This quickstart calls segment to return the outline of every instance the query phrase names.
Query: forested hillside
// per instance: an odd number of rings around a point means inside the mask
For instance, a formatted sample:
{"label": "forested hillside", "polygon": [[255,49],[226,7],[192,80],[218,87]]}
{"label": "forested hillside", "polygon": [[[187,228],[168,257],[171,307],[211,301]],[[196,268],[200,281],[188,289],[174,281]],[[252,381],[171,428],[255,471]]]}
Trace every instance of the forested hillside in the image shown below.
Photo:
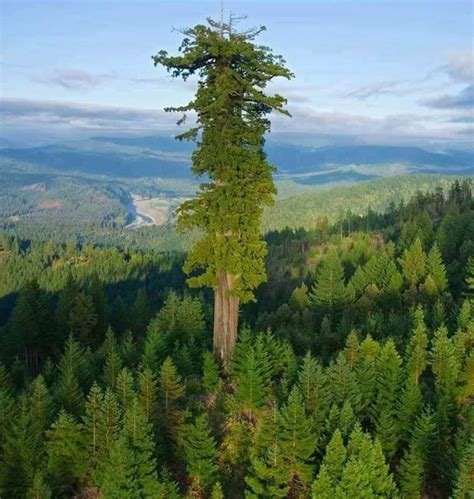
{"label": "forested hillside", "polygon": [[127,247],[121,248],[36,241],[2,233],[0,243],[0,497],[117,497],[305,497],[466,498],[473,489],[474,429],[474,221],[471,183],[454,183],[447,188],[416,194],[404,203],[395,202],[382,213],[372,193],[346,214],[353,199],[349,195],[340,220],[329,216],[312,226],[268,232],[267,281],[256,290],[256,301],[242,307],[240,336],[227,371],[223,372],[212,356],[212,313],[209,293],[186,290],[181,255]]}

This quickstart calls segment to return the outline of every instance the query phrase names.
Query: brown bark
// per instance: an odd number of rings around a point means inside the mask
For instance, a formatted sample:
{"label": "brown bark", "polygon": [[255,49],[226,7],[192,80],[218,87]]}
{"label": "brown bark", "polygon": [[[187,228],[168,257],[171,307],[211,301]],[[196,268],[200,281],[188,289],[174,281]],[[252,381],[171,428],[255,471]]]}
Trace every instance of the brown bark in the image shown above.
{"label": "brown bark", "polygon": [[214,305],[214,331],[213,335],[214,353],[216,357],[220,360],[225,368],[231,355],[237,339],[239,303],[239,297],[230,295],[229,292],[233,290],[236,278],[233,274],[223,272],[218,275],[218,281],[214,293],[215,298]]}

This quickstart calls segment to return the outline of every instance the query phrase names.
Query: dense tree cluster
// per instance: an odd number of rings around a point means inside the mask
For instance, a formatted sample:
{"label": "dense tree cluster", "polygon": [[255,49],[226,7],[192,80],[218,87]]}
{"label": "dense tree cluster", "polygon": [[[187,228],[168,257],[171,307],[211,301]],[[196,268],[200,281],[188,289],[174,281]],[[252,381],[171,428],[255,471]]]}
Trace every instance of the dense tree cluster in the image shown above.
{"label": "dense tree cluster", "polygon": [[256,497],[408,497],[466,497],[473,489],[474,262],[472,200],[466,187],[455,183],[446,196],[420,195],[380,216],[368,232],[365,219],[353,220],[350,235],[329,224],[325,233],[287,232],[269,234],[269,285],[259,291],[261,304],[243,310],[250,327],[243,328],[226,372],[222,372],[211,352],[209,296],[184,294],[180,257],[146,252],[28,242],[2,235],[0,252],[5,322],[0,331],[0,496],[5,497]]}

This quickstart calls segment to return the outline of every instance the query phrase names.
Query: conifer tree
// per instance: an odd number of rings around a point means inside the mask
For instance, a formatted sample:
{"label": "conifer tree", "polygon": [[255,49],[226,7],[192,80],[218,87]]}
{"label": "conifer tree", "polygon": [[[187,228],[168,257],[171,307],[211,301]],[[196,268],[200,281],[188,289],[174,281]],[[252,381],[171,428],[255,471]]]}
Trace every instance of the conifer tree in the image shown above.
{"label": "conifer tree", "polygon": [[51,489],[45,481],[43,474],[40,472],[36,472],[34,476],[33,481],[26,494],[26,499],[51,499],[52,495]]}
{"label": "conifer tree", "polygon": [[175,77],[186,79],[193,74],[200,75],[200,84],[195,97],[188,105],[170,110],[183,112],[195,111],[197,115],[196,126],[178,138],[191,140],[198,139],[198,146],[193,155],[193,171],[197,176],[208,175],[209,181],[203,185],[197,198],[183,203],[179,208],[178,223],[180,228],[199,227],[203,235],[190,252],[185,267],[186,273],[198,268],[202,273],[189,279],[191,286],[208,286],[214,289],[214,352],[224,362],[229,359],[236,341],[239,303],[253,298],[253,289],[265,280],[264,260],[266,248],[260,234],[260,223],[264,206],[270,203],[275,190],[272,180],[272,166],[267,162],[263,151],[264,135],[271,126],[266,115],[274,110],[288,115],[284,109],[285,99],[278,95],[269,96],[264,93],[265,86],[276,77],[291,78],[291,73],[285,68],[283,59],[272,54],[269,48],[255,45],[254,38],[266,28],[239,33],[235,30],[231,19],[229,23],[209,21],[209,26],[199,25],[187,30],[180,49],[181,55],[173,57],[162,51],[153,58],[155,65],[162,65]]}
{"label": "conifer tree", "polygon": [[324,420],[329,409],[329,393],[325,374],[319,363],[311,356],[309,351],[304,358],[301,368],[298,375],[298,385],[303,396],[304,401],[309,417],[313,420],[315,428],[320,428]]}
{"label": "conifer tree", "polygon": [[91,296],[82,291],[78,293],[72,302],[68,322],[69,331],[84,345],[93,345],[94,341],[93,332],[97,322],[97,315],[95,310],[93,301]]}
{"label": "conifer tree", "polygon": [[443,262],[441,254],[436,243],[435,243],[428,254],[426,262],[427,264],[427,270],[428,274],[432,277],[435,283],[437,288],[440,293],[444,292],[448,284],[447,280],[446,269]]}
{"label": "conifer tree", "polygon": [[116,387],[115,387],[118,398],[119,401],[123,410],[128,409],[136,396],[135,385],[135,380],[132,373],[126,368],[123,368],[119,373],[117,379]]}
{"label": "conifer tree", "polygon": [[205,495],[210,490],[211,486],[215,483],[218,469],[216,463],[218,454],[215,441],[212,435],[205,415],[201,415],[196,418],[194,422],[187,431],[185,435],[184,449],[186,458],[186,468],[191,481],[191,490]]}
{"label": "conifer tree", "polygon": [[347,303],[349,299],[349,293],[344,282],[344,270],[340,261],[339,257],[335,251],[330,251],[322,262],[317,275],[315,285],[312,292],[312,297],[316,305],[321,308],[323,312],[329,313],[333,313],[337,311]]}
{"label": "conifer tree", "polygon": [[283,459],[284,476],[286,477],[286,483],[290,486],[289,494],[293,494],[302,493],[306,488],[312,476],[313,471],[312,458],[316,445],[316,440],[313,429],[308,423],[302,395],[298,387],[294,387],[289,396],[287,404],[281,409],[280,416],[280,434]]}
{"label": "conifer tree", "polygon": [[247,486],[246,497],[251,498],[264,497],[268,498],[279,497],[286,497],[289,487],[281,444],[279,421],[279,414],[275,403],[268,412],[263,420],[253,444],[250,456],[250,467],[245,479]]}
{"label": "conifer tree", "polygon": [[71,335],[66,343],[64,352],[59,363],[59,376],[56,388],[56,396],[59,404],[64,410],[70,414],[78,416],[81,412],[83,401],[83,395],[80,383],[82,380],[82,373],[85,368],[84,356],[84,352],[78,343]]}
{"label": "conifer tree", "polygon": [[161,411],[161,416],[158,421],[159,427],[160,446],[163,454],[169,460],[176,448],[183,424],[183,415],[179,407],[179,403],[184,393],[184,389],[181,384],[181,380],[177,372],[173,361],[168,357],[164,362],[159,373],[158,384],[158,400]]}
{"label": "conifer tree", "polygon": [[474,438],[472,435],[468,443],[466,442],[461,459],[460,465],[453,496],[453,499],[462,499],[469,498],[474,492]]}
{"label": "conifer tree", "polygon": [[137,498],[160,497],[161,489],[156,470],[156,463],[153,457],[154,446],[151,427],[146,418],[137,400],[135,398],[125,412],[123,420],[123,427],[112,449],[109,460],[102,475],[100,484],[105,497],[130,498]]}
{"label": "conifer tree", "polygon": [[369,335],[361,342],[359,349],[359,361],[356,367],[355,371],[357,383],[360,387],[361,397],[360,406],[362,415],[365,419],[369,419],[370,416],[369,411],[374,401],[376,394],[376,382],[377,362],[380,350],[380,344]]}
{"label": "conifer tree", "polygon": [[460,372],[459,358],[453,338],[448,338],[446,328],[442,327],[435,332],[431,354],[431,367],[435,377],[435,414],[436,428],[435,453],[432,459],[433,472],[441,490],[450,491],[454,478],[456,461],[454,435],[453,430],[456,426],[457,407],[456,400],[456,386]]}
{"label": "conifer tree", "polygon": [[402,271],[405,278],[409,285],[413,287],[419,284],[426,275],[426,256],[421,245],[421,241],[417,239],[410,248],[405,250],[400,260]]}
{"label": "conifer tree", "polygon": [[423,397],[419,380],[427,366],[428,354],[428,340],[424,318],[423,309],[420,307],[416,310],[414,318],[415,326],[410,339],[405,354],[406,359],[405,374],[405,381],[400,400],[399,409],[400,430],[403,437],[406,437],[410,432],[415,419],[421,411],[423,403]]}
{"label": "conifer tree", "polygon": [[424,485],[424,479],[426,468],[430,455],[431,440],[435,430],[435,424],[432,414],[426,412],[420,414],[415,422],[411,436],[409,446],[402,458],[398,469],[399,481],[399,486],[402,496],[408,499],[418,499],[422,497]]}
{"label": "conifer tree", "polygon": [[298,311],[302,311],[307,308],[311,305],[311,301],[308,290],[307,286],[303,283],[302,285],[294,289],[290,297],[289,302],[290,307],[294,310]]}
{"label": "conifer tree", "polygon": [[148,421],[153,421],[157,412],[157,396],[158,386],[156,378],[151,369],[145,368],[140,371],[138,379],[138,399]]}
{"label": "conifer tree", "polygon": [[30,397],[30,415],[32,419],[32,430],[37,440],[42,441],[43,440],[44,432],[49,426],[51,422],[52,399],[44,380],[43,376],[39,375],[32,383],[30,387],[31,394]]}
{"label": "conifer tree", "polygon": [[73,417],[62,410],[57,419],[47,433],[47,440],[46,444],[48,457],[48,469],[58,487],[64,490],[75,486],[84,478],[87,468],[87,456],[84,441],[83,428],[81,424],[75,421]]}
{"label": "conifer tree", "polygon": [[206,393],[210,395],[214,395],[218,389],[220,384],[219,369],[217,364],[211,352],[204,352],[203,357],[203,373],[202,377],[203,387]]}
{"label": "conifer tree", "polygon": [[377,436],[387,457],[391,458],[396,451],[399,437],[399,426],[397,418],[397,405],[402,371],[401,370],[401,359],[397,351],[393,340],[389,339],[382,348],[377,363],[377,378],[376,387],[377,393],[374,408],[374,416]]}
{"label": "conifer tree", "polygon": [[267,378],[264,371],[265,363],[260,361],[257,357],[255,350],[252,348],[247,354],[240,365],[237,371],[234,368],[234,377],[236,385],[235,390],[234,397],[240,409],[243,413],[247,414],[251,421],[253,413],[262,407],[269,393],[269,388],[267,384]]}

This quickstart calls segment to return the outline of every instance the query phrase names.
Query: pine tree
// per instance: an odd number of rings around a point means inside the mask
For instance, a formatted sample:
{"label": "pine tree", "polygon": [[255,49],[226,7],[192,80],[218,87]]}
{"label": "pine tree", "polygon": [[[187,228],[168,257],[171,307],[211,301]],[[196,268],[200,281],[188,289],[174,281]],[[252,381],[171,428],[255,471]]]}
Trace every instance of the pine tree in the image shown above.
{"label": "pine tree", "polygon": [[402,458],[398,469],[399,479],[399,486],[402,496],[408,499],[418,499],[422,497],[424,485],[424,478],[426,466],[430,457],[430,441],[435,431],[435,425],[432,414],[425,412],[420,415],[415,422],[409,445]]}
{"label": "pine tree", "polygon": [[82,480],[86,473],[87,467],[87,456],[84,443],[83,426],[75,421],[73,417],[62,410],[57,419],[47,433],[47,440],[46,444],[48,457],[48,469],[53,478],[54,482],[63,490],[67,490],[75,485]]}
{"label": "pine tree", "polygon": [[203,357],[203,373],[202,377],[203,387],[206,393],[210,395],[214,395],[218,389],[220,384],[219,369],[217,364],[211,352],[204,352]]}
{"label": "pine tree", "polygon": [[135,300],[132,306],[133,318],[132,331],[133,329],[134,334],[143,336],[143,335],[150,320],[152,315],[152,311],[146,289],[142,288],[137,291]]}
{"label": "pine tree", "polygon": [[40,445],[32,427],[32,419],[29,409],[30,409],[27,397],[21,396],[17,402],[17,407],[12,409],[11,415],[14,419],[7,422],[6,434],[0,454],[0,493],[6,497],[23,497],[32,483],[35,470],[44,459],[42,447]]}
{"label": "pine tree", "polygon": [[130,406],[136,396],[135,386],[135,382],[134,378],[132,374],[127,368],[123,368],[119,373],[117,378],[116,389],[117,396],[123,410],[127,410]]}
{"label": "pine tree", "polygon": [[105,497],[118,498],[144,499],[150,497],[161,497],[161,489],[156,470],[156,465],[153,455],[154,446],[151,427],[147,420],[137,400],[135,398],[125,412],[123,420],[123,427],[118,438],[115,442],[100,481],[100,485]]}
{"label": "pine tree", "polygon": [[360,403],[361,413],[366,420],[370,418],[369,410],[374,402],[376,394],[376,382],[377,362],[380,350],[380,344],[369,335],[367,335],[365,339],[361,343],[359,349],[359,361],[356,367],[355,371],[357,383],[360,387],[361,399]]}
{"label": "pine tree", "polygon": [[406,438],[410,432],[414,421],[422,409],[423,399],[421,388],[419,381],[420,377],[426,369],[428,357],[428,340],[424,318],[423,309],[420,307],[416,310],[414,319],[415,327],[410,338],[405,355],[406,359],[405,374],[405,381],[399,404],[399,415],[401,436]]}
{"label": "pine tree", "polygon": [[49,499],[53,496],[50,488],[46,482],[45,482],[43,474],[40,472],[36,472],[34,476],[33,481],[26,494],[26,499]]}
{"label": "pine tree", "polygon": [[308,352],[304,358],[303,363],[298,375],[298,385],[303,396],[304,401],[309,417],[313,420],[315,428],[320,428],[324,420],[329,409],[329,399],[330,395],[327,385],[325,373],[319,363]]}
{"label": "pine tree", "polygon": [[119,348],[115,335],[112,329],[109,327],[106,332],[105,338],[100,350],[101,357],[105,360],[102,377],[105,384],[110,387],[115,387],[117,382],[118,375],[123,366],[120,355]]}
{"label": "pine tree", "polygon": [[474,437],[471,436],[470,441],[465,444],[460,464],[453,496],[453,499],[461,499],[470,498],[474,492]]}
{"label": "pine tree", "polygon": [[308,290],[307,286],[303,283],[302,285],[294,289],[291,295],[289,300],[289,304],[292,309],[296,311],[302,311],[306,308],[310,307],[311,301]]}
{"label": "pine tree", "polygon": [[183,420],[183,415],[179,407],[180,400],[184,394],[184,390],[181,384],[181,380],[177,372],[173,361],[168,357],[164,362],[159,373],[158,386],[158,400],[161,411],[161,416],[158,421],[159,429],[160,446],[162,454],[168,461],[175,451],[182,430]]}
{"label": "pine tree", "polygon": [[263,406],[269,393],[269,389],[264,370],[265,363],[260,361],[257,357],[255,350],[252,348],[245,357],[237,370],[234,369],[234,377],[236,385],[234,396],[239,408],[243,413],[247,414],[250,420],[252,420],[252,415]]}
{"label": "pine tree", "polygon": [[154,319],[149,324],[145,338],[141,363],[143,367],[150,368],[153,372],[158,373],[160,367],[166,357],[167,348],[165,335],[161,329],[158,320]]}
{"label": "pine tree", "polygon": [[157,412],[157,393],[158,389],[157,382],[152,370],[148,368],[145,368],[140,371],[138,381],[139,390],[138,395],[138,399],[148,421],[153,421]]}
{"label": "pine tree", "polygon": [[455,343],[452,338],[448,338],[446,328],[442,327],[435,332],[431,354],[431,368],[435,377],[435,419],[436,423],[435,442],[436,451],[432,459],[433,473],[436,478],[440,490],[449,491],[454,480],[456,459],[455,453],[454,430],[456,423],[457,410],[456,401],[456,386],[460,372],[460,365]]}
{"label": "pine tree", "polygon": [[82,291],[76,295],[72,302],[69,314],[68,325],[70,333],[84,345],[94,345],[93,331],[97,323],[97,315],[95,310],[93,301],[91,296]]}
{"label": "pine tree", "polygon": [[328,477],[333,487],[341,480],[346,458],[346,451],[340,430],[336,430],[326,448],[325,455],[322,464],[322,468],[324,465],[324,472]]}
{"label": "pine tree", "polygon": [[291,392],[286,405],[282,408],[280,413],[281,441],[281,446],[283,458],[283,465],[285,472],[286,482],[290,487],[290,494],[302,490],[306,488],[312,476],[313,469],[312,460],[312,456],[316,446],[316,439],[312,428],[309,426],[302,396],[298,387],[294,387]]}
{"label": "pine tree", "polygon": [[181,398],[184,392],[180,378],[173,363],[172,359],[168,357],[163,363],[159,375],[159,390],[160,400],[163,405],[164,410],[166,414],[172,412],[175,407],[176,402]]}
{"label": "pine tree", "polygon": [[200,135],[197,149],[193,154],[193,172],[199,176],[206,174],[210,181],[202,185],[198,198],[182,203],[178,212],[178,224],[181,229],[200,227],[203,235],[190,252],[185,267],[187,273],[197,268],[203,273],[189,279],[189,285],[213,287],[215,291],[214,318],[214,352],[223,361],[229,360],[237,338],[239,302],[252,299],[255,287],[265,280],[264,258],[266,253],[266,246],[260,235],[260,223],[264,206],[271,203],[275,188],[272,181],[272,166],[267,162],[263,153],[264,134],[270,129],[270,123],[266,115],[274,110],[288,115],[284,109],[285,99],[278,95],[268,96],[263,93],[266,85],[276,77],[291,78],[291,73],[285,68],[283,59],[272,54],[269,48],[255,45],[253,40],[264,28],[239,33],[233,28],[232,18],[228,24],[209,21],[209,26],[199,25],[186,31],[179,56],[172,58],[164,50],[154,57],[154,65],[163,65],[173,76],[185,79],[196,72],[200,77],[200,83],[194,99],[188,105],[170,110],[184,112],[194,110],[197,114],[197,125],[179,137],[193,141]]}
{"label": "pine tree", "polygon": [[77,342],[71,335],[66,343],[64,352],[59,363],[59,376],[56,388],[56,396],[59,404],[64,410],[70,414],[78,416],[81,412],[83,401],[83,395],[80,384],[83,379],[81,374],[85,368],[84,356],[84,352]]}
{"label": "pine tree", "polygon": [[315,499],[333,499],[335,491],[334,486],[325,466],[322,465],[316,479],[313,483],[312,488],[312,497]]}
{"label": "pine tree", "polygon": [[413,287],[419,284],[426,275],[426,256],[421,245],[421,241],[417,239],[410,248],[405,250],[400,260],[403,274],[409,285]]}
{"label": "pine tree", "polygon": [[382,348],[377,363],[377,379],[376,386],[377,394],[374,409],[374,416],[377,436],[387,457],[391,458],[396,451],[399,437],[399,426],[397,418],[397,405],[402,371],[401,370],[401,359],[397,351],[393,340],[389,339]]}
{"label": "pine tree", "polygon": [[218,469],[216,462],[218,454],[215,441],[212,435],[205,415],[201,415],[196,418],[193,425],[191,425],[185,436],[184,448],[186,459],[186,466],[188,474],[191,480],[191,489],[205,494],[209,491],[211,486],[215,483]]}
{"label": "pine tree", "polygon": [[38,442],[43,440],[45,430],[48,428],[51,422],[52,400],[51,396],[42,375],[39,375],[32,383],[30,387],[30,415],[32,419],[32,430]]}
{"label": "pine tree", "polygon": [[349,294],[344,282],[344,271],[338,255],[335,251],[331,251],[324,259],[319,270],[316,278],[316,282],[311,295],[315,303],[323,312],[334,313],[347,304],[349,298]]}
{"label": "pine tree", "polygon": [[436,242],[431,249],[429,253],[426,261],[427,265],[427,270],[428,274],[432,277],[435,283],[437,288],[440,293],[444,292],[447,287],[448,283],[447,279],[446,270],[441,255]]}
{"label": "pine tree", "polygon": [[278,497],[286,497],[289,487],[287,481],[286,470],[283,457],[281,443],[279,423],[279,414],[276,405],[273,403],[271,408],[265,416],[254,440],[250,455],[250,464],[248,472],[245,478],[247,489],[245,493],[246,497],[250,498],[265,497],[269,498]]}

